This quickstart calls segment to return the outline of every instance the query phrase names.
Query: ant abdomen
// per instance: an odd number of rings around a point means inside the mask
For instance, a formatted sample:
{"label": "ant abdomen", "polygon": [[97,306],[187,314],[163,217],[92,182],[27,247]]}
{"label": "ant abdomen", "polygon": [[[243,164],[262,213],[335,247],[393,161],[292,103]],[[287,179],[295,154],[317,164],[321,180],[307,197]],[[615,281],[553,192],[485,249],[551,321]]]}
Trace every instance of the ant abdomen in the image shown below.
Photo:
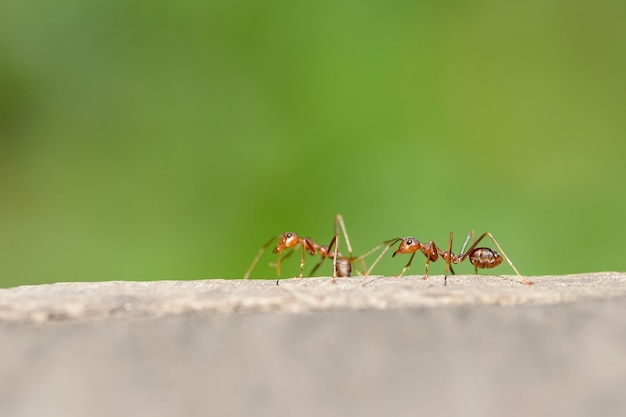
{"label": "ant abdomen", "polygon": [[475,248],[469,255],[470,263],[477,268],[485,269],[492,268],[499,266],[502,262],[503,258],[495,251],[489,248]]}
{"label": "ant abdomen", "polygon": [[349,258],[339,257],[338,256],[337,263],[337,276],[340,277],[350,277],[352,272],[352,265],[351,267],[352,259]]}

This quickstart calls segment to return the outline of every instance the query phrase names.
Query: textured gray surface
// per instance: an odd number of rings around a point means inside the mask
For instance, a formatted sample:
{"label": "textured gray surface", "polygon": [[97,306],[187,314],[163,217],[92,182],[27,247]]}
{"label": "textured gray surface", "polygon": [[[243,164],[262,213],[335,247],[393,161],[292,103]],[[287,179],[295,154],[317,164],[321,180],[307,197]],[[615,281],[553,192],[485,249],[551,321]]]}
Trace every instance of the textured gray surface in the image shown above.
{"label": "textured gray surface", "polygon": [[212,281],[137,283],[129,282],[60,284],[0,290],[0,416],[100,416],[117,415],[184,416],[294,416],[456,415],[471,416],[526,416],[530,415],[607,416],[626,415],[626,274],[604,273],[600,274],[532,278],[536,285],[528,287],[504,277],[452,277],[445,288],[441,278],[383,278],[363,286],[362,278],[344,279],[334,286],[326,279],[271,281]]}
{"label": "textured gray surface", "polygon": [[417,276],[401,277],[368,277],[340,278],[335,285],[330,278],[285,279],[278,282],[274,280],[216,280],[139,282],[117,281],[89,283],[81,282],[19,287],[0,290],[0,322],[33,322],[37,323],[115,318],[154,317],[216,313],[224,314],[237,313],[282,312],[299,313],[330,310],[358,310],[473,305],[549,304],[626,296],[626,273],[604,273],[535,277],[529,278],[536,284],[531,286],[520,284],[519,278],[514,276],[484,276],[476,275],[450,276],[446,287],[442,276],[432,276],[426,281]]}

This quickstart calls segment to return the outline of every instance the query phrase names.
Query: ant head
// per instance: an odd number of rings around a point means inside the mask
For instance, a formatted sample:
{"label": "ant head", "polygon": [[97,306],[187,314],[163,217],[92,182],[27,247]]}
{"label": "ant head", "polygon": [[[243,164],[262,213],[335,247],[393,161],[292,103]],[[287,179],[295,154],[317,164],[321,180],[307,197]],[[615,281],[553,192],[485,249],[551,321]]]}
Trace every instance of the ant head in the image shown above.
{"label": "ant head", "polygon": [[402,239],[400,244],[397,250],[393,253],[392,257],[395,257],[396,254],[410,254],[420,250],[421,245],[419,241],[413,237],[408,237],[403,239]]}
{"label": "ant head", "polygon": [[297,245],[300,241],[300,240],[297,234],[292,232],[286,232],[281,235],[279,239],[278,243],[276,247],[273,251],[273,253],[283,252],[285,249],[291,248]]}

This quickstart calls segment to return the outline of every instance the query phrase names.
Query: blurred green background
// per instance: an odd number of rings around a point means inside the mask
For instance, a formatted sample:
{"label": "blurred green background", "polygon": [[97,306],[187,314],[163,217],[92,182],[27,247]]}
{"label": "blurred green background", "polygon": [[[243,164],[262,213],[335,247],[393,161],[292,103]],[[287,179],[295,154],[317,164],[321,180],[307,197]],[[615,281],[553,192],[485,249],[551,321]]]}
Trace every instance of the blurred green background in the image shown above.
{"label": "blurred green background", "polygon": [[[622,248],[626,231],[626,1],[499,1],[263,1],[2,0],[0,8],[0,286],[63,281],[241,278],[260,246],[273,235],[292,230],[326,244],[332,236],[334,214],[343,213],[355,253],[361,253],[388,238],[411,235],[445,245],[450,231],[455,232],[457,252],[468,230],[491,231],[523,274],[538,275],[626,269]],[[376,274],[397,274],[408,258],[386,257]],[[253,277],[274,277],[269,250],[253,273]],[[284,277],[298,273],[298,259],[295,255],[284,264]],[[422,256],[414,262],[413,273],[423,273]],[[505,264],[492,273],[512,274]],[[456,272],[472,272],[470,264],[459,266]],[[442,273],[441,261],[430,272]],[[328,262],[319,274],[332,272]]]}

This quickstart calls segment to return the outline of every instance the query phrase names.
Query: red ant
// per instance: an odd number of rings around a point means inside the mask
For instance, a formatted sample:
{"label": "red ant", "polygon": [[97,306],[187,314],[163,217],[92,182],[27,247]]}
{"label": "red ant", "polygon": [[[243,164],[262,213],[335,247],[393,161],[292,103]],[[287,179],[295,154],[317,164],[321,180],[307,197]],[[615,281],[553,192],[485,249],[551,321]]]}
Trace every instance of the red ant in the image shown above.
{"label": "red ant", "polygon": [[296,246],[301,245],[302,249],[302,254],[299,278],[301,277],[304,269],[305,252],[309,252],[309,254],[314,255],[316,254],[316,247],[318,246],[311,238],[301,238],[295,233],[291,232],[287,232],[280,235],[271,237],[260,249],[249,268],[244,275],[243,279],[248,279],[250,274],[258,261],[269,245],[277,238],[279,239],[277,246],[273,249],[273,253],[278,253],[278,259],[276,263],[276,272],[279,277],[280,273],[280,265],[283,254],[286,249],[291,249],[287,256],[287,257],[292,253]]}
{"label": "red ant", "polygon": [[[467,244],[471,238],[475,238],[472,230],[468,235],[464,243],[460,255],[455,255],[452,251],[453,232],[449,236],[448,251],[441,251],[432,240],[428,244],[421,243],[413,237],[400,238],[396,238],[383,242],[386,247],[367,272],[367,275],[383,256],[385,252],[398,242],[400,242],[398,249],[393,253],[392,257],[398,254],[412,254],[409,260],[398,276],[402,276],[410,267],[413,259],[416,253],[421,250],[426,257],[425,272],[423,279],[427,279],[429,271],[429,264],[438,260],[440,255],[446,262],[445,272],[455,274],[451,264],[459,264],[469,258],[471,264],[474,265],[475,273],[478,273],[478,269],[494,268],[502,263],[503,257],[521,279],[521,275],[490,232],[483,233],[466,251]],[[490,248],[477,246],[485,237],[489,237],[496,246],[502,255]],[[522,284],[531,285],[534,283],[522,279]],[[379,245],[375,250],[382,246]]]}
{"label": "red ant", "polygon": [[446,272],[448,269],[453,272],[451,265],[457,257],[451,252],[452,238],[451,234],[448,251],[446,252],[440,250],[433,240],[425,244],[413,237],[399,238],[395,238],[384,242],[371,250],[370,252],[377,251],[381,246],[386,246],[368,270],[366,276],[370,273],[374,267],[391,247],[400,241],[398,249],[393,253],[392,257],[398,254],[411,254],[409,261],[398,276],[403,276],[405,272],[409,269],[416,253],[421,250],[426,257],[426,271],[424,279],[427,278],[429,271],[429,264],[438,260],[441,255],[446,262]]}
{"label": "red ant", "polygon": [[[300,266],[300,272],[297,278],[301,278],[303,274],[305,262],[305,253],[307,252],[311,255],[319,254],[322,258],[320,262],[314,267],[310,274],[313,274],[321,265],[327,257],[333,259],[333,282],[336,282],[336,277],[350,277],[353,263],[358,260],[363,264],[363,270],[365,269],[362,257],[354,259],[352,250],[342,216],[338,214],[335,217],[335,233],[328,246],[319,245],[309,237],[300,238],[296,233],[288,232],[273,237],[261,247],[257,255],[244,275],[244,279],[248,279],[251,272],[261,256],[270,244],[277,238],[279,238],[277,246],[273,249],[273,253],[278,253],[278,259],[276,263],[276,271],[278,276],[280,276],[280,265],[283,254],[287,249],[292,249],[283,257],[288,258],[299,244],[302,248],[302,254]],[[345,258],[339,251],[339,227],[343,234],[350,256]]]}

